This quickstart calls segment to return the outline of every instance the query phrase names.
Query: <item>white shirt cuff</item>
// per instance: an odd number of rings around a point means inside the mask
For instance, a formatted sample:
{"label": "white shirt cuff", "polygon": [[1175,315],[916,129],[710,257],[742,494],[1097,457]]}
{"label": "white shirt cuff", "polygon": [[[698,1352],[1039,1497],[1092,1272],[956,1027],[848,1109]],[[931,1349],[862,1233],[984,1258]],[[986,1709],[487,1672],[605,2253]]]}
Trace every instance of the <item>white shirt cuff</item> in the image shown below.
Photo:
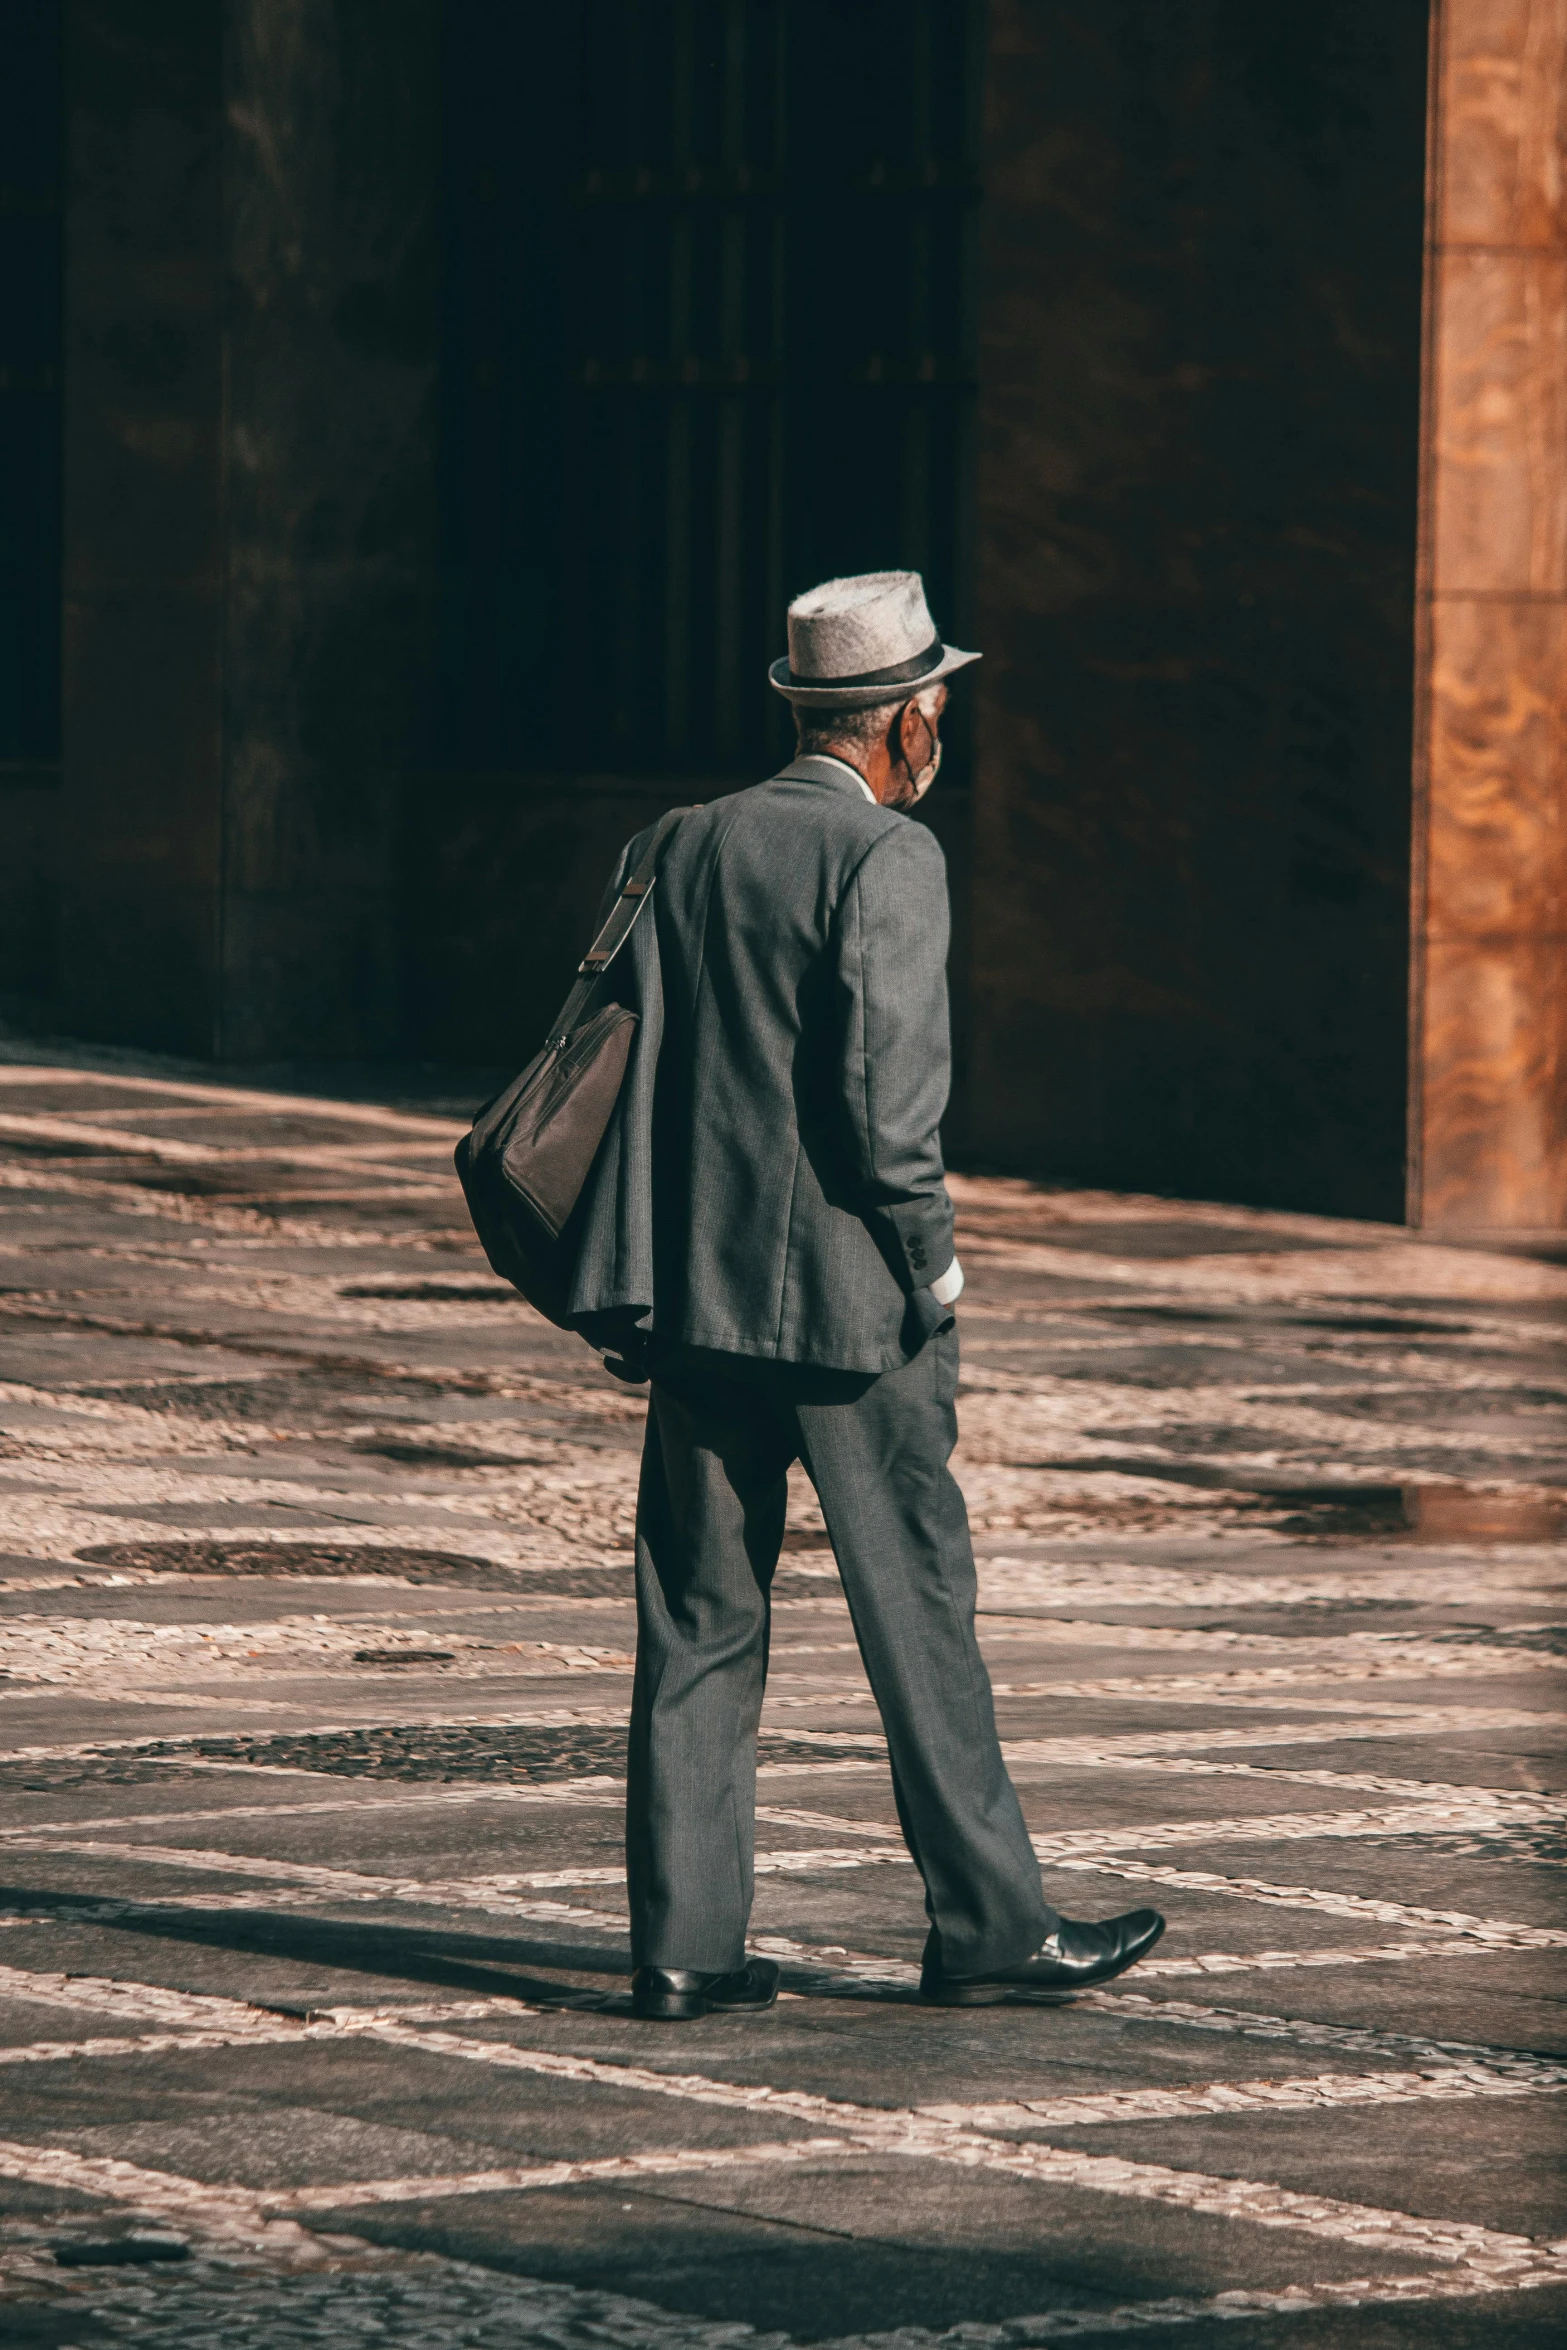
{"label": "white shirt cuff", "polygon": [[954,1304],[964,1289],[964,1275],[959,1261],[955,1255],[949,1267],[940,1278],[930,1284],[931,1294],[939,1304],[944,1306]]}

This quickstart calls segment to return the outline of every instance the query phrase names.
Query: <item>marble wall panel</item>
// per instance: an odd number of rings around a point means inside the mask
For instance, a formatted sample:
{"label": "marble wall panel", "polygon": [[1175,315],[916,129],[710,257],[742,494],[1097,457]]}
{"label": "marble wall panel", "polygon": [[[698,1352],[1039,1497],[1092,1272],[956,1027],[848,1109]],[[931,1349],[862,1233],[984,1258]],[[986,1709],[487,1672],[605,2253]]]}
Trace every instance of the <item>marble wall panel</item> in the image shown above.
{"label": "marble wall panel", "polygon": [[1425,1034],[1430,1065],[1439,1073],[1439,1089],[1427,1141],[1422,1224],[1434,1230],[1558,1231],[1567,1226],[1567,989],[1562,988],[1563,939],[1514,935],[1500,939],[1430,940],[1425,953]]}
{"label": "marble wall panel", "polygon": [[1432,429],[1436,443],[1432,517],[1433,588],[1437,594],[1511,592],[1557,594],[1567,591],[1567,255],[1461,247],[1437,255]]}
{"label": "marble wall panel", "polygon": [[1411,1219],[1433,1229],[1558,1229],[1567,1219],[1567,330],[1567,0],[1439,0],[1430,127],[1432,210],[1428,259],[1428,368],[1422,465],[1425,550],[1419,644]]}
{"label": "marble wall panel", "polygon": [[1494,940],[1516,934],[1558,939],[1567,957],[1567,611],[1567,602],[1454,599],[1438,602],[1433,617],[1431,765],[1436,782],[1429,818],[1426,920],[1430,937],[1455,943],[1466,937]]}
{"label": "marble wall panel", "polygon": [[1567,208],[1567,0],[1446,0],[1440,26],[1445,87],[1442,140],[1434,180],[1434,236],[1438,245],[1549,247],[1561,239]]}

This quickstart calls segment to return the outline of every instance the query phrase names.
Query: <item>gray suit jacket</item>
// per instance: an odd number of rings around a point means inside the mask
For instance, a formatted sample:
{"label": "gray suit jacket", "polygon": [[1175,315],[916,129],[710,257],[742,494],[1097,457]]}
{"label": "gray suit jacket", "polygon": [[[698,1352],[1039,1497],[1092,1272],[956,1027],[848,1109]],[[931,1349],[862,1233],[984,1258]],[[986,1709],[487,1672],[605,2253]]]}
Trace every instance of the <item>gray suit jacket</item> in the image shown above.
{"label": "gray suit jacket", "polygon": [[[868,800],[837,763],[807,756],[768,781],[685,816],[667,843],[652,901],[605,984],[641,1017],[624,1088],[576,1216],[580,1236],[572,1319],[593,1332],[603,1314],[633,1314],[662,1341],[786,1361],[877,1373],[907,1359],[951,1317],[929,1294],[954,1257],[939,1131],[951,1077],[945,970],[949,924],[944,857],[928,829]],[[643,832],[621,853],[605,904],[648,840]]]}

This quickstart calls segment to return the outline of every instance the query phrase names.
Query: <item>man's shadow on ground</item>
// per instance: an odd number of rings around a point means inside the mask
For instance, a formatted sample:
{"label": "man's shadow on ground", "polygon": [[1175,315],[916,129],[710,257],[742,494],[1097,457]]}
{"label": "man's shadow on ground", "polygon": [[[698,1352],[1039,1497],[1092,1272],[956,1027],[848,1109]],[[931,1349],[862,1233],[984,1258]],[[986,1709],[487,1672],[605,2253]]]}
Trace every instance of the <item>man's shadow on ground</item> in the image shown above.
{"label": "man's shadow on ground", "polygon": [[[317,1917],[257,1908],[195,1913],[170,1904],[0,1885],[0,1915],[18,1912],[93,1925],[152,1940],[187,1944],[372,1977],[390,1985],[420,1984],[451,1991],[508,1998],[539,2008],[629,2014],[630,1947],[625,1943],[576,1943]],[[913,1986],[873,1981],[859,1983],[824,1966],[782,1962],[781,1985],[797,1995],[888,2003],[913,2002]],[[281,2008],[260,2000],[250,2003],[269,2012],[307,2015],[307,2008]],[[612,1977],[612,1986],[563,1979]]]}

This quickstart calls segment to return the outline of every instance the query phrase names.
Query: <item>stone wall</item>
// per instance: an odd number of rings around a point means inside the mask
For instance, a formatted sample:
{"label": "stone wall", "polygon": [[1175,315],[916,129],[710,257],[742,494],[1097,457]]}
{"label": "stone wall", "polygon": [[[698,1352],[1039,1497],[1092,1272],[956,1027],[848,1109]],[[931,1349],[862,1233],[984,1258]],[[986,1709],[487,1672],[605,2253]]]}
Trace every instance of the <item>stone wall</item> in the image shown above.
{"label": "stone wall", "polygon": [[1162,0],[992,0],[984,260],[980,293],[979,740],[976,791],[974,1146],[1001,1165],[1159,1190],[1398,1217],[1403,1195],[1409,783],[1425,40],[1424,0],[1328,0],[1306,12],[1197,0],[1172,11]]}
{"label": "stone wall", "polygon": [[1432,111],[1427,385],[1420,643],[1411,1218],[1435,1230],[1567,1227],[1567,0],[1440,0]]}
{"label": "stone wall", "polygon": [[[1261,10],[1243,0],[989,0],[983,162],[940,92],[972,78],[974,12],[919,0],[903,172],[844,170],[888,254],[904,351],[852,355],[841,387],[899,456],[908,510],[834,490],[844,540],[801,539],[818,570],[873,556],[925,562],[949,623],[986,651],[931,817],[953,868],[960,1087],[949,1130],[960,1157],[1038,1174],[1361,1214],[1415,1217],[1456,1228],[1555,1227],[1567,1214],[1564,994],[1567,538],[1562,459],[1567,320],[1561,161],[1567,0],[1440,0],[1433,126],[1424,457],[1419,432],[1427,0]],[[618,842],[664,806],[750,781],[766,762],[736,737],[581,746],[468,727],[472,680],[432,711],[432,671],[455,612],[486,611],[501,639],[491,701],[520,707],[494,580],[454,598],[452,431],[513,394],[483,334],[451,327],[469,213],[499,253],[526,230],[544,253],[594,177],[557,158],[547,213],[503,213],[504,175],[458,166],[450,44],[519,21],[493,0],[64,0],[67,106],[62,786],[29,736],[0,778],[0,994],[60,993],[52,1017],[82,1033],[225,1057],[513,1057],[554,1009]],[[812,238],[768,179],[766,142],[662,180],[610,173],[599,209],[663,204],[781,205],[780,251]],[[691,351],[663,371],[638,345],[617,400],[784,399],[787,353],[708,383]],[[794,496],[771,495],[770,554],[742,566],[781,604]],[[551,342],[538,367],[597,401],[608,359]],[[945,468],[915,465],[926,393],[958,418]],[[506,565],[560,569],[499,502]],[[731,39],[718,80],[748,122],[750,50]],[[636,584],[618,627],[657,632],[665,588]],[[517,341],[534,317],[507,277],[495,319]],[[469,464],[464,509],[490,518],[493,466]],[[971,306],[955,256],[977,217],[981,250]],[[967,493],[967,404],[978,379],[977,497]],[[939,477],[946,538],[920,538]]]}
{"label": "stone wall", "polygon": [[0,762],[0,994],[22,1018],[34,1017],[55,993],[57,978],[59,872],[61,857],[58,769],[52,763]]}
{"label": "stone wall", "polygon": [[397,1042],[395,827],[399,776],[417,745],[432,563],[436,0],[68,0],[66,27],[68,112],[63,985],[65,1017],[82,1032],[237,1058],[387,1051]]}
{"label": "stone wall", "polygon": [[222,21],[203,0],[69,0],[65,28],[67,109],[61,979],[63,1019],[84,1033],[204,1053],[218,1044],[218,889],[221,870],[223,551]]}

